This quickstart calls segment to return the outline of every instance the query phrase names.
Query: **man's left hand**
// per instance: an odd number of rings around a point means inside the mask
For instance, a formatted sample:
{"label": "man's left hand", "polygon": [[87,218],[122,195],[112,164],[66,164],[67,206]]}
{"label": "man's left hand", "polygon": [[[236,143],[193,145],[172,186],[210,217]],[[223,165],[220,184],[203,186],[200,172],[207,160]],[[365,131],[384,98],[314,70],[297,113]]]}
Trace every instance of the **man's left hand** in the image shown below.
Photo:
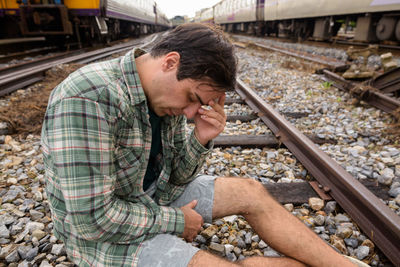
{"label": "man's left hand", "polygon": [[224,129],[226,122],[226,116],[224,110],[224,104],[226,96],[224,95],[219,98],[217,104],[213,99],[207,104],[211,107],[210,111],[200,107],[198,113],[194,116],[195,127],[194,132],[195,130],[195,135],[198,141],[204,146],[211,140],[218,136]]}

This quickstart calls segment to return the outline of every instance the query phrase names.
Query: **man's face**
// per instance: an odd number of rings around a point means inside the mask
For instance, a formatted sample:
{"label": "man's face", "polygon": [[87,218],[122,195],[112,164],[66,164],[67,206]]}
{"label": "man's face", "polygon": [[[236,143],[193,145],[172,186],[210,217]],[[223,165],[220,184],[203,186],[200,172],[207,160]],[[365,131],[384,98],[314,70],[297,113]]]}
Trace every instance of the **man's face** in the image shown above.
{"label": "man's face", "polygon": [[198,112],[201,106],[206,105],[213,99],[216,104],[219,98],[223,96],[225,93],[214,89],[208,81],[196,81],[189,79],[184,79],[178,82],[175,77],[175,81],[170,81],[170,83],[165,85],[164,96],[157,97],[152,101],[151,106],[154,112],[159,116],[170,115],[168,116],[184,115],[189,119],[193,118]]}

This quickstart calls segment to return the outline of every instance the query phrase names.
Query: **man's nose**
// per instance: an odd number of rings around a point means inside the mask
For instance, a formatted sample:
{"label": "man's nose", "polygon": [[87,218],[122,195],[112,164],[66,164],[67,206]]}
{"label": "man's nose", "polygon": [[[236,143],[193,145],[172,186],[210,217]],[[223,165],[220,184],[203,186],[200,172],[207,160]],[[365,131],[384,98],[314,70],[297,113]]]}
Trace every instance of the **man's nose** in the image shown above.
{"label": "man's nose", "polygon": [[201,106],[201,104],[199,103],[193,104],[195,103],[188,105],[187,107],[183,109],[183,112],[187,119],[191,119],[195,116],[198,111],[198,110]]}

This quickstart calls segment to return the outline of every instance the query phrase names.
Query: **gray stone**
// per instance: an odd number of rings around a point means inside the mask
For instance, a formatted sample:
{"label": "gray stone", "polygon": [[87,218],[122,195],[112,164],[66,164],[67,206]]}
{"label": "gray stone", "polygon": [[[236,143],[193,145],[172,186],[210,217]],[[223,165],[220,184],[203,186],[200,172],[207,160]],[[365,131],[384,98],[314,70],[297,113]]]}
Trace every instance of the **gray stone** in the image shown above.
{"label": "gray stone", "polygon": [[252,238],[252,234],[253,233],[249,232],[247,234],[246,232],[245,239],[245,243],[247,244],[251,244],[252,243],[251,236]]}
{"label": "gray stone", "polygon": [[320,226],[324,225],[325,221],[325,217],[323,215],[319,214],[314,218],[314,220],[316,225]]}
{"label": "gray stone", "polygon": [[335,201],[330,201],[326,203],[324,210],[326,214],[329,214],[333,212],[334,211],[335,211],[337,204],[337,202]]}
{"label": "gray stone", "polygon": [[44,218],[44,214],[41,212],[34,210],[30,210],[29,213],[30,211],[30,215],[32,219],[32,220],[36,221],[42,218],[43,216]]}
{"label": "gray stone", "polygon": [[218,236],[216,235],[214,235],[212,236],[210,241],[216,243],[220,243],[220,240]]}
{"label": "gray stone", "polygon": [[229,229],[228,226],[224,225],[226,226],[221,227],[220,232],[222,233],[226,233],[228,230]]}
{"label": "gray stone", "polygon": [[19,255],[22,260],[28,259],[27,258],[27,254],[32,248],[32,246],[26,246],[22,245],[17,248],[17,250]]}
{"label": "gray stone", "polygon": [[28,222],[25,227],[25,229],[29,231],[29,233],[31,233],[35,230],[37,229],[42,230],[44,230],[45,226],[43,223],[37,222]]}
{"label": "gray stone", "polygon": [[7,214],[0,215],[0,225],[9,225],[15,222],[16,221],[15,217],[10,215],[6,213]]}
{"label": "gray stone", "polygon": [[390,185],[391,184],[394,177],[394,172],[393,170],[389,168],[385,168],[384,170],[380,172],[380,176],[378,178],[378,182],[386,185]]}
{"label": "gray stone", "polygon": [[232,224],[238,219],[238,216],[236,215],[230,215],[232,216],[227,216],[223,218],[224,221]]}
{"label": "gray stone", "polygon": [[224,245],[225,247],[225,253],[227,254],[232,252],[234,248],[234,246],[230,244],[226,244]]}
{"label": "gray stone", "polygon": [[350,218],[349,218],[346,216],[342,214],[339,214],[335,216],[334,219],[336,223],[349,222],[350,222]]}
{"label": "gray stone", "polygon": [[395,187],[397,188],[391,188],[388,193],[389,193],[389,195],[395,198],[399,195],[400,195],[400,187]]}
{"label": "gray stone", "polygon": [[271,249],[269,250],[264,251],[264,256],[267,257],[280,257],[280,254],[274,250]]}
{"label": "gray stone", "polygon": [[9,244],[11,245],[6,245],[6,246],[1,248],[0,257],[0,259],[5,259],[5,257],[11,253],[11,252],[15,250],[17,246],[14,244]]}
{"label": "gray stone", "polygon": [[46,253],[40,253],[42,254],[38,254],[34,259],[35,262],[40,262],[44,259],[46,258]]}
{"label": "gray stone", "polygon": [[9,190],[5,196],[3,196],[2,201],[3,199],[3,203],[5,203],[9,202],[9,203],[17,199],[18,196],[20,192],[16,190]]}
{"label": "gray stone", "polygon": [[224,245],[212,242],[210,242],[209,248],[214,251],[219,253],[223,254],[225,250],[225,246]]}
{"label": "gray stone", "polygon": [[237,257],[241,254],[242,250],[240,248],[236,247],[234,247],[233,251]]}
{"label": "gray stone", "polygon": [[350,227],[339,226],[337,229],[336,234],[339,237],[343,239],[348,238],[352,235],[353,231]]}
{"label": "gray stone", "polygon": [[26,260],[31,261],[38,255],[39,248],[38,247],[34,247],[28,251],[26,255]]}
{"label": "gray stone", "polygon": [[30,261],[25,260],[21,262],[18,264],[18,267],[32,267],[32,263],[28,262]]}
{"label": "gray stone", "polygon": [[10,232],[6,226],[4,225],[0,225],[0,238],[9,238],[10,236]]}
{"label": "gray stone", "polygon": [[349,246],[355,248],[358,246],[358,240],[354,238],[345,238],[344,241],[348,247]]}
{"label": "gray stone", "polygon": [[44,231],[37,229],[33,231],[32,234],[33,237],[37,238],[37,240],[39,240],[46,236],[46,233]]}
{"label": "gray stone", "polygon": [[328,241],[330,238],[330,236],[328,234],[324,233],[320,234],[319,233],[319,237],[324,240]]}
{"label": "gray stone", "polygon": [[218,226],[222,226],[224,223],[224,221],[223,221],[220,219],[216,221],[215,222],[214,224]]}
{"label": "gray stone", "polygon": [[356,249],[356,257],[360,260],[361,260],[368,256],[370,248],[367,246],[361,246]]}
{"label": "gray stone", "polygon": [[53,246],[51,252],[53,254],[57,256],[61,256],[66,255],[66,252],[64,244],[53,244]]}
{"label": "gray stone", "polygon": [[226,253],[226,257],[229,261],[233,262],[237,260],[237,259],[236,255],[232,252],[228,252],[230,253]]}
{"label": "gray stone", "polygon": [[257,235],[253,235],[251,238],[251,240],[255,242],[259,242],[260,240],[259,236]]}
{"label": "gray stone", "polygon": [[54,244],[55,243],[56,243],[58,239],[54,236],[51,236],[50,238],[50,242]]}
{"label": "gray stone", "polygon": [[52,266],[47,260],[43,260],[40,265],[39,267],[52,267]]}
{"label": "gray stone", "polygon": [[261,249],[263,249],[269,246],[262,240],[258,243],[258,247]]}
{"label": "gray stone", "polygon": [[237,241],[237,246],[242,249],[246,248],[246,244],[242,238],[238,238]]}
{"label": "gray stone", "polygon": [[12,225],[10,230],[10,234],[14,236],[21,232],[23,228],[19,225]]}
{"label": "gray stone", "polygon": [[8,254],[5,258],[6,262],[11,263],[17,262],[21,259],[20,258],[17,250],[12,251],[9,255]]}
{"label": "gray stone", "polygon": [[208,241],[201,235],[197,235],[195,239],[193,240],[196,242],[200,244],[204,244]]}
{"label": "gray stone", "polygon": [[20,242],[29,234],[29,230],[25,229],[27,230],[25,230],[17,235],[14,241],[15,243],[19,243]]}

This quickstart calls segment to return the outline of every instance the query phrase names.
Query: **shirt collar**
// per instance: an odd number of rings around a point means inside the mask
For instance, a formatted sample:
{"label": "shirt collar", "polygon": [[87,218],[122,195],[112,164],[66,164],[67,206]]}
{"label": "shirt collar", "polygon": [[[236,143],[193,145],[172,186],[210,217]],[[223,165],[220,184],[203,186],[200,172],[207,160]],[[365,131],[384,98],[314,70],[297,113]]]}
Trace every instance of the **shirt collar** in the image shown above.
{"label": "shirt collar", "polygon": [[139,48],[135,48],[129,52],[122,57],[120,64],[122,72],[123,77],[125,81],[132,104],[136,105],[146,101],[146,97],[143,90],[135,61],[135,57],[136,58],[148,52]]}

